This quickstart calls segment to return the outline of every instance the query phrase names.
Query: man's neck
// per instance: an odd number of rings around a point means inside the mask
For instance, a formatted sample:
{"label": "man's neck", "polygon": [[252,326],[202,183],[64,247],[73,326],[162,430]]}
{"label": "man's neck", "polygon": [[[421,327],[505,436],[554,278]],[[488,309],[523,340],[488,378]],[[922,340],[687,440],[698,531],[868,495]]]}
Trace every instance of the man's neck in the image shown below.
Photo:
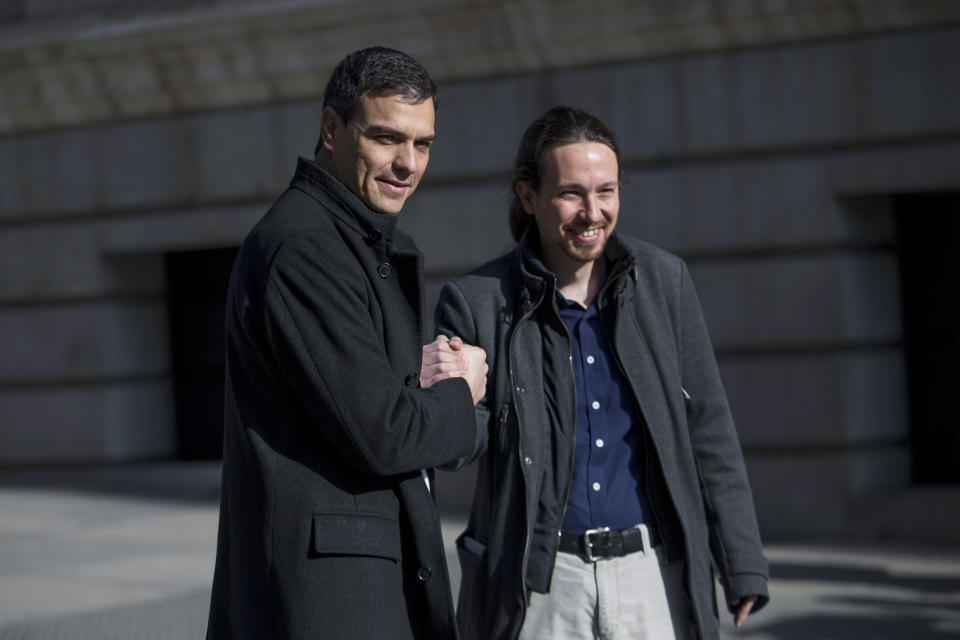
{"label": "man's neck", "polygon": [[332,166],[331,159],[328,153],[322,151],[315,155],[314,162],[316,163],[323,169],[328,173],[335,176]]}
{"label": "man's neck", "polygon": [[589,307],[601,287],[603,271],[601,263],[603,256],[590,262],[577,262],[569,260],[561,260],[562,264],[554,265],[547,265],[557,276],[557,288],[565,298],[579,303],[585,308]]}

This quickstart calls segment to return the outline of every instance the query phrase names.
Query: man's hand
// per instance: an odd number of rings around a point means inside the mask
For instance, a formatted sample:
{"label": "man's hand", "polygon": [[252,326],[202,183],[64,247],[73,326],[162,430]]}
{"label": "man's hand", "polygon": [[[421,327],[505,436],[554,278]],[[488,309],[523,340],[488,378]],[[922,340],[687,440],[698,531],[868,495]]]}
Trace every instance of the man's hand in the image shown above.
{"label": "man's hand", "polygon": [[466,369],[463,355],[451,348],[449,339],[443,335],[438,335],[433,342],[423,346],[422,353],[422,362],[420,376],[420,384],[421,388],[427,388],[439,381],[448,378],[461,376]]}
{"label": "man's hand", "polygon": [[732,610],[733,608],[735,626],[739,628],[747,617],[752,609],[758,598],[755,594],[750,596],[747,596],[731,604]]}
{"label": "man's hand", "polygon": [[423,356],[420,377],[421,388],[427,388],[441,380],[454,377],[462,377],[469,385],[474,405],[485,395],[488,366],[486,362],[486,353],[482,348],[464,344],[459,337],[448,338],[439,334],[432,343],[423,346]]}
{"label": "man's hand", "polygon": [[451,348],[462,355],[466,364],[466,369],[462,376],[469,385],[474,406],[482,399],[486,393],[487,374],[489,368],[486,362],[486,351],[480,347],[464,344],[460,338],[455,336],[448,341]]}

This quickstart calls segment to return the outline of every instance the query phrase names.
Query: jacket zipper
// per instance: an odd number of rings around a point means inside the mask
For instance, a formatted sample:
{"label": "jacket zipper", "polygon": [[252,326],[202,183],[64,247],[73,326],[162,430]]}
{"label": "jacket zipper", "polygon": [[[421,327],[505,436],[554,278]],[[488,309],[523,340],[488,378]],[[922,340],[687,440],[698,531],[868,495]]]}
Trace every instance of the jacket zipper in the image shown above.
{"label": "jacket zipper", "polygon": [[[526,466],[523,453],[523,428],[520,416],[514,369],[514,345],[517,331],[522,323],[534,313],[540,303],[539,301],[536,305],[532,305],[518,320],[510,336],[508,351],[508,361],[510,388],[510,395],[513,401],[513,405],[517,418],[518,442],[517,446],[518,460],[524,485],[524,512],[528,510],[526,491],[529,481],[526,470]],[[523,590],[524,602],[524,609],[521,618],[521,627],[526,614],[526,609],[529,605],[529,593],[525,584],[525,567],[527,562],[529,547],[529,538],[525,526],[523,548],[519,570],[520,585]]]}

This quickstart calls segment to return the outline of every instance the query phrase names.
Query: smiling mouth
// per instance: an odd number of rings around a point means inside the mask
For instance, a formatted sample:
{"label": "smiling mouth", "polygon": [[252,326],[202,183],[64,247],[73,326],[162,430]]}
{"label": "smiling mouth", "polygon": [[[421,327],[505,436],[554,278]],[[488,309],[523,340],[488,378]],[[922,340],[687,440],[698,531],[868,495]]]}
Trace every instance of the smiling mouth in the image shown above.
{"label": "smiling mouth", "polygon": [[404,194],[408,188],[409,189],[411,185],[406,183],[396,182],[381,178],[376,181],[388,192],[394,194]]}
{"label": "smiling mouth", "polygon": [[572,232],[577,240],[585,242],[591,242],[598,238],[602,229],[599,227],[583,230],[574,230]]}

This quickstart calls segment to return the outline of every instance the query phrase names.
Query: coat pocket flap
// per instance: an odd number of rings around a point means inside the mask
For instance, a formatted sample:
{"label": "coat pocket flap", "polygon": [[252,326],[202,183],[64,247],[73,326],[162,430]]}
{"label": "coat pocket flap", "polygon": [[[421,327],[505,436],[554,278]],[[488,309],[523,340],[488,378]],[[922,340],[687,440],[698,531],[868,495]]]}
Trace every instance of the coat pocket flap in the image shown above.
{"label": "coat pocket flap", "polygon": [[313,515],[313,551],[319,555],[355,555],[380,557],[399,560],[401,556],[401,547],[398,521],[375,515],[352,513],[348,514],[326,513]]}

